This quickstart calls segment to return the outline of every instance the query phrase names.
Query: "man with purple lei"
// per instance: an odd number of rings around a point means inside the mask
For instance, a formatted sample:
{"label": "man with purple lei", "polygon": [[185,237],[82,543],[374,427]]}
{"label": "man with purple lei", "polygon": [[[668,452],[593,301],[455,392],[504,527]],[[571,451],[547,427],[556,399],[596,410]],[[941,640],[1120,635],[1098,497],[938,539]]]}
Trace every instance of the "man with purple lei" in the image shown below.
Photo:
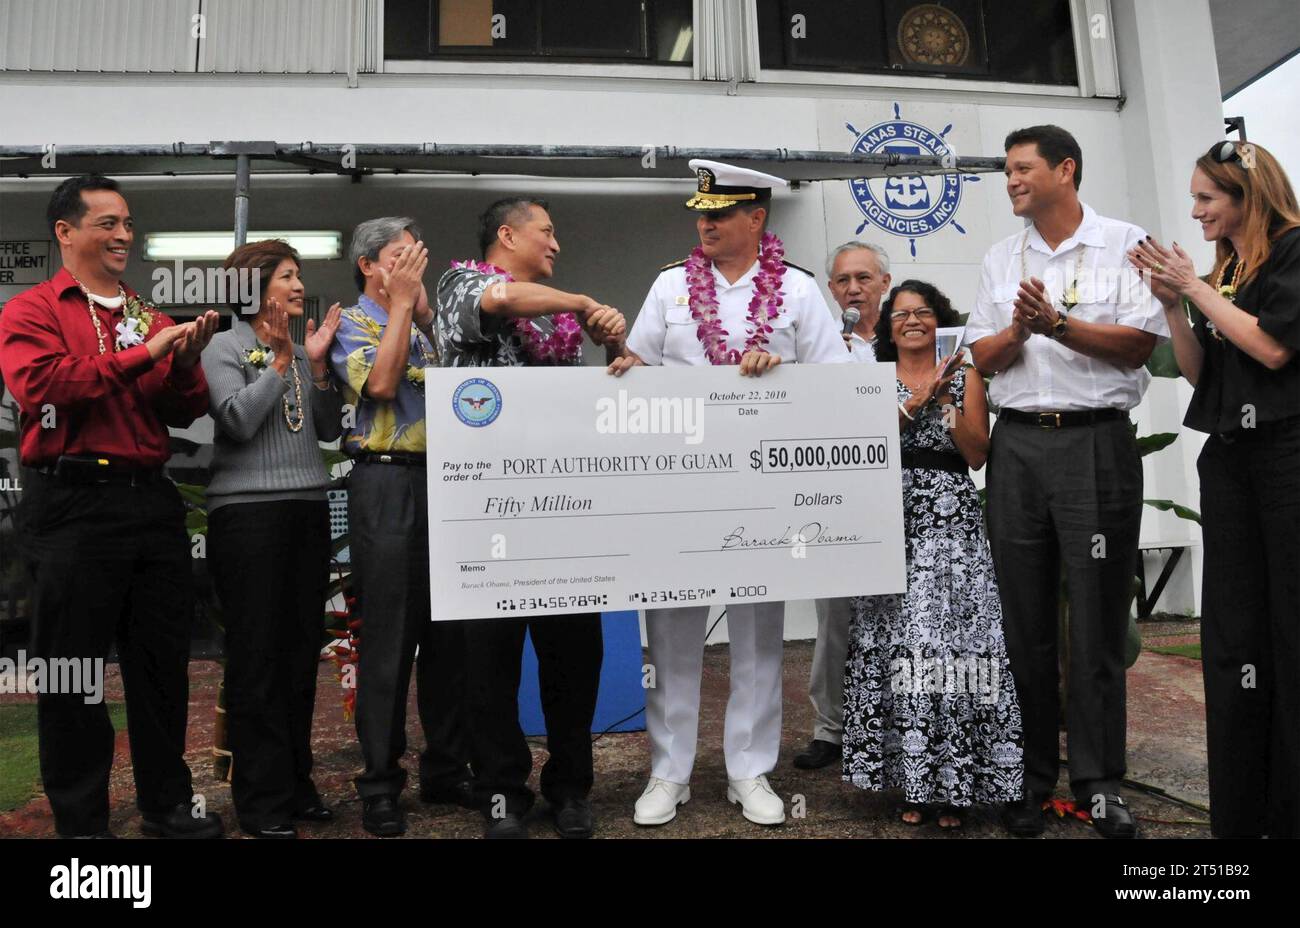
{"label": "man with purple lei", "polygon": [[[467,694],[477,804],[485,819],[485,838],[528,838],[526,816],[536,799],[528,783],[533,764],[531,751],[518,720],[518,697],[525,636],[530,637],[537,655],[540,696],[546,723],[548,758],[540,774],[539,789],[551,809],[556,832],[563,838],[590,838],[596,825],[588,799],[594,780],[591,728],[596,706],[603,654],[601,615],[591,613],[543,618],[497,617],[465,622]],[[594,344],[620,348],[627,327],[621,312],[588,296],[560,291],[542,282],[550,279],[560,249],[546,199],[514,196],[494,201],[479,218],[479,248],[482,260],[456,260],[438,282],[436,324],[443,367],[581,366],[583,334]]]}

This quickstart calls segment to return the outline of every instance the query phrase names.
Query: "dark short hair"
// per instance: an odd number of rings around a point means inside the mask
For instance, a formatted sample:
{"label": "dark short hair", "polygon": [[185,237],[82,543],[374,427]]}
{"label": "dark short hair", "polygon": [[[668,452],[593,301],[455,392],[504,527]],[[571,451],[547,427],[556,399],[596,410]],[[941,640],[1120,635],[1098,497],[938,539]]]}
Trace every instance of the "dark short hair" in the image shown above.
{"label": "dark short hair", "polygon": [[238,247],[227,256],[222,265],[222,269],[257,269],[259,273],[259,307],[275,271],[283,260],[290,259],[301,269],[301,259],[297,251],[284,240],[272,239],[249,243]]}
{"label": "dark short hair", "polygon": [[878,361],[898,361],[897,346],[893,339],[891,314],[896,297],[901,293],[908,292],[921,296],[936,314],[937,325],[941,327],[953,327],[961,324],[959,313],[953,308],[948,297],[931,283],[909,278],[893,288],[883,305],[876,325],[875,356]]}
{"label": "dark short hair", "polygon": [[763,230],[766,230],[770,222],[772,213],[772,198],[769,191],[764,192],[760,192],[760,194],[754,201],[742,201],[739,205],[739,209],[746,213],[751,213],[757,209],[761,208],[765,210],[765,214],[763,224]]}
{"label": "dark short hair", "polygon": [[541,197],[525,196],[511,196],[494,201],[480,216],[479,225],[478,242],[482,258],[486,259],[488,250],[498,239],[498,230],[503,225],[511,225],[521,221],[531,212],[531,208],[535,206],[550,212],[549,201]]}
{"label": "dark short hair", "polygon": [[1058,126],[1052,125],[1041,125],[1016,130],[1007,135],[1004,144],[1004,151],[1009,152],[1011,148],[1017,145],[1035,143],[1039,153],[1053,169],[1067,158],[1073,159],[1075,166],[1073,180],[1076,191],[1080,188],[1082,177],[1082,153],[1079,144],[1070,132]]}
{"label": "dark short hair", "polygon": [[98,173],[91,173],[67,178],[53,192],[47,206],[46,216],[51,239],[55,239],[55,225],[60,221],[66,221],[75,226],[79,226],[81,220],[86,214],[88,207],[82,196],[82,191],[93,190],[104,190],[120,192],[119,182]]}

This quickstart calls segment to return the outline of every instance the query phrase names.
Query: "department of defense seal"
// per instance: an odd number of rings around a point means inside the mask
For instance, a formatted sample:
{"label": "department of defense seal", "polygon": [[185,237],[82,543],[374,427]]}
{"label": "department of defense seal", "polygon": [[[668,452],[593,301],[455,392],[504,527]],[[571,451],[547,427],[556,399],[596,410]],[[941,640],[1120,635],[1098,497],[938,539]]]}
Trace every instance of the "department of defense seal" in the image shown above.
{"label": "department of defense seal", "polygon": [[461,383],[453,393],[452,404],[454,413],[465,424],[472,427],[483,427],[492,423],[500,413],[502,402],[501,393],[493,383],[483,378],[472,378]]}

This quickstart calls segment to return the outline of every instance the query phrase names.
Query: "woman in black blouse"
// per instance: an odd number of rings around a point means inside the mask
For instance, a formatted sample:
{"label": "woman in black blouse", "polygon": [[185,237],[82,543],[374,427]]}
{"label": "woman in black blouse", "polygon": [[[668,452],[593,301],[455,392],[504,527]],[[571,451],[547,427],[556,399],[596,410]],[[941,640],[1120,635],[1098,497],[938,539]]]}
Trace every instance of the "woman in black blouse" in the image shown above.
{"label": "woman in black blouse", "polygon": [[1208,280],[1198,279],[1190,259],[1175,242],[1171,250],[1149,240],[1129,254],[1164,305],[1179,369],[1195,389],[1183,424],[1210,434],[1198,459],[1205,554],[1202,629],[1212,829],[1215,837],[1300,837],[1300,358],[1300,210],[1291,184],[1273,156],[1257,144],[1223,142],[1198,159],[1192,178],[1193,218],[1201,222],[1205,240],[1216,241],[1216,262]]}

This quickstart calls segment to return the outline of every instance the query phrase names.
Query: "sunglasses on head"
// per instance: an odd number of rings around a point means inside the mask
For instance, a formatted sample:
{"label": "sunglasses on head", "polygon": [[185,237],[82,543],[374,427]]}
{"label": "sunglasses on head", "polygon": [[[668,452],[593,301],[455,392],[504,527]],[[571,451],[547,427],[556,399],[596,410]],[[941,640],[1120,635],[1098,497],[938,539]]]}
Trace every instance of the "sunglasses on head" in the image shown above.
{"label": "sunglasses on head", "polygon": [[1216,144],[1211,148],[1209,153],[1216,162],[1221,164],[1234,161],[1241,165],[1242,159],[1235,142],[1227,140]]}

